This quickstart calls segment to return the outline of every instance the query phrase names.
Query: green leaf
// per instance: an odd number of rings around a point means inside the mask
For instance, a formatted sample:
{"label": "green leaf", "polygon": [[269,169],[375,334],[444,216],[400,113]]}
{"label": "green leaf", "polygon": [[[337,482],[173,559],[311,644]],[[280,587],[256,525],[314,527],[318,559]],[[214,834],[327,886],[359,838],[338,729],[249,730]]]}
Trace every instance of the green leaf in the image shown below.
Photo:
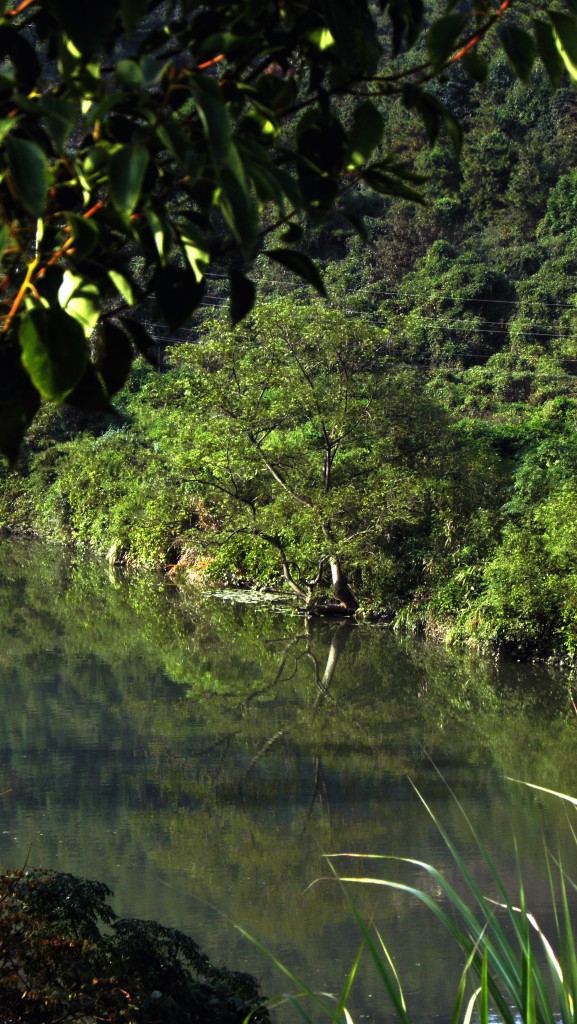
{"label": "green leaf", "polygon": [[179,327],[191,316],[202,300],[205,289],[205,280],[198,282],[193,271],[169,265],[158,268],[152,280],[152,288],[161,314],[170,328],[175,329]]}
{"label": "green leaf", "polygon": [[218,203],[235,237],[240,243],[246,253],[250,253],[256,241],[258,223],[256,205],[252,196],[249,192],[245,180],[225,167],[220,174],[221,191],[219,196]]}
{"label": "green leaf", "polygon": [[159,60],[149,55],[144,55],[140,61],[140,66],[142,73],[142,78],[145,86],[149,86],[160,81],[166,67],[170,65],[170,61]]}
{"label": "green leaf", "polygon": [[94,412],[116,414],[116,411],[111,405],[102,380],[91,363],[89,362],[86,367],[83,375],[77,385],[65,398],[65,403],[87,412]]}
{"label": "green leaf", "polygon": [[186,258],[193,272],[198,283],[202,280],[207,269],[210,264],[210,255],[205,238],[200,234],[188,227],[186,228],[177,228],[178,236]]}
{"label": "green leaf", "polygon": [[75,256],[77,261],[82,261],[90,255],[99,243],[99,230],[97,224],[92,220],[81,217],[75,214],[69,213],[67,217],[74,242]]}
{"label": "green leaf", "polygon": [[506,54],[512,66],[515,73],[522,81],[527,82],[531,75],[536,56],[535,42],[530,34],[517,26],[513,25],[506,25],[499,29],[498,34]]}
{"label": "green leaf", "polygon": [[17,194],[24,207],[35,217],[39,217],[44,209],[49,182],[48,162],[45,153],[36,143],[10,135],[7,140],[6,145],[9,169],[12,183]]}
{"label": "green leaf", "polygon": [[167,234],[167,224],[153,209],[147,209],[145,215],[151,232],[161,265],[165,264],[169,246]]}
{"label": "green leaf", "polygon": [[223,166],[229,158],[232,142],[232,126],[230,116],[225,104],[223,94],[216,84],[206,79],[199,79],[195,84],[194,90],[197,107],[200,118],[214,164],[218,168]]}
{"label": "green leaf", "polygon": [[463,56],[459,62],[469,77],[475,81],[481,83],[486,81],[488,73],[488,63],[486,59],[474,51],[471,51]]}
{"label": "green leaf", "polygon": [[61,152],[64,148],[76,119],[76,110],[73,103],[51,94],[42,97],[41,108],[44,114],[47,129],[57,151]]}
{"label": "green leaf", "polygon": [[319,27],[307,33],[306,37],[321,53],[335,45],[335,40],[329,29],[325,27]]}
{"label": "green leaf", "polygon": [[128,378],[131,370],[134,354],[132,346],[128,336],[120,326],[112,321],[103,321],[101,325],[98,351],[97,368],[103,379],[109,395],[114,394],[122,388]]}
{"label": "green leaf", "polygon": [[108,276],[121,296],[129,306],[134,306],[138,298],[138,289],[135,288],[132,282],[126,275],[115,269],[108,269]]}
{"label": "green leaf", "polygon": [[112,155],[109,162],[110,190],[112,200],[119,211],[126,216],[132,214],[138,202],[149,160],[149,150],[139,143],[130,143],[119,147]]}
{"label": "green leaf", "polygon": [[565,68],[564,62],[558,48],[554,31],[550,24],[539,19],[534,19],[533,24],[536,37],[538,54],[545,68],[553,89],[557,89],[562,82]]}
{"label": "green leaf", "polygon": [[420,193],[413,189],[398,178],[392,175],[377,169],[370,168],[362,174],[362,178],[368,185],[380,194],[402,198],[424,205],[424,200]]}
{"label": "green leaf", "polygon": [[241,272],[232,268],[229,272],[230,292],[231,292],[230,305],[230,315],[234,326],[247,316],[254,304],[256,296],[256,289],[254,283]]}
{"label": "green leaf", "polygon": [[189,184],[193,184],[198,179],[204,164],[204,159],[195,152],[189,137],[180,125],[173,121],[166,121],[157,128],[157,135],[164,147],[177,159],[189,178]]}
{"label": "green leaf", "polygon": [[86,279],[67,270],[64,272],[63,279],[58,292],[58,299],[61,309],[64,311],[80,325],[86,338],[90,337],[98,321],[100,314],[100,294],[96,285]]}
{"label": "green leaf", "polygon": [[128,59],[122,59],[117,62],[115,71],[117,79],[124,85],[131,87],[140,87],[143,83],[143,76],[142,71],[139,65],[136,61]]}
{"label": "green leaf", "polygon": [[548,14],[553,27],[554,37],[557,49],[568,72],[573,80],[577,82],[577,19],[567,14],[549,11]]}
{"label": "green leaf", "polygon": [[141,323],[131,318],[124,317],[120,322],[124,330],[128,333],[133,344],[140,355],[153,365],[158,367],[162,365],[161,348],[160,344],[156,341],[151,336]]}
{"label": "green leaf", "polygon": [[18,456],[22,440],[40,405],[40,396],[22,365],[19,349],[14,346],[4,350],[2,357],[2,375],[0,379],[0,451],[12,465]]}
{"label": "green leaf", "polygon": [[22,362],[32,382],[43,397],[60,403],[71,392],[81,379],[88,361],[88,349],[84,332],[78,322],[61,308],[54,307],[49,310],[42,308],[34,308],[25,314],[20,322],[19,337],[22,354]]}
{"label": "green leaf", "polygon": [[384,122],[382,116],[371,101],[367,100],[359,105],[354,113],[351,129],[347,136],[350,166],[361,166],[369,159],[382,140],[384,128]]}
{"label": "green leaf", "polygon": [[427,48],[432,62],[435,67],[439,67],[444,64],[456,48],[457,41],[468,23],[467,15],[449,14],[434,21],[429,29],[427,36]]}
{"label": "green leaf", "polygon": [[293,250],[278,248],[271,250],[264,250],[264,255],[283,266],[310,284],[321,296],[326,297],[326,292],[321,275],[317,267],[311,259],[303,253]]}
{"label": "green leaf", "polygon": [[15,119],[8,118],[4,119],[0,119],[0,143],[2,143],[7,136],[15,127],[17,123]]}

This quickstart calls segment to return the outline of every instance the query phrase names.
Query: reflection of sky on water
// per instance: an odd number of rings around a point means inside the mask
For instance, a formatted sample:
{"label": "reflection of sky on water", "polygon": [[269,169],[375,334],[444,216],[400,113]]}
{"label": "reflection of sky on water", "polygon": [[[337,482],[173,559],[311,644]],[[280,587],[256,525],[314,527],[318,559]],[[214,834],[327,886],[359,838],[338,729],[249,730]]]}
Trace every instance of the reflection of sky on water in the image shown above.
{"label": "reflection of sky on water", "polygon": [[[514,893],[518,886],[516,843],[532,910],[547,930],[553,926],[542,845],[559,852],[570,874],[576,857],[565,808],[553,799],[505,781],[505,774],[576,792],[575,723],[565,715],[566,694],[557,676],[545,668],[501,665],[398,640],[367,626],[340,631],[331,623],[306,628],[301,619],[232,605],[166,591],[155,581],[108,581],[100,566],[71,565],[64,558],[5,546],[0,556],[0,794],[0,856],[6,865],[40,864],[104,880],[114,889],[120,914],[156,918],[189,931],[214,956],[263,977],[267,992],[285,984],[222,915],[236,919],[318,988],[336,990],[353,962],[359,943],[346,902],[334,880],[311,881],[328,873],[322,852],[351,851],[415,857],[437,864],[457,883],[456,872],[441,836],[407,780],[413,780],[460,848],[484,891],[492,894],[493,881],[447,784],[452,787]],[[462,964],[459,953],[423,908],[399,892],[354,887],[362,914],[375,917],[399,970],[413,1018],[424,1024],[450,1012]],[[374,970],[364,964],[353,1001],[361,1020],[383,1018],[383,994]],[[426,873],[391,861],[364,861],[354,869],[425,886],[440,898]]]}

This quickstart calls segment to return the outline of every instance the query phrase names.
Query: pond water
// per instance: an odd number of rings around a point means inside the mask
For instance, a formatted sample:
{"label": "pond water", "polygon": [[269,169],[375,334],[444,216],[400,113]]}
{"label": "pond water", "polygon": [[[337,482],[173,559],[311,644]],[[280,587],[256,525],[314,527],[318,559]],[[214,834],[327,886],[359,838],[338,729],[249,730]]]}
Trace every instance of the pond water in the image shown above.
{"label": "pond water", "polygon": [[[543,850],[545,845],[577,876],[568,805],[508,780],[509,776],[577,794],[577,722],[566,677],[546,667],[507,664],[401,639],[373,626],[304,621],[289,604],[245,604],[171,587],[152,575],[126,579],[101,564],[67,557],[63,551],[5,541],[0,546],[0,861],[4,866],[40,865],[104,880],[115,892],[115,909],[124,916],[151,917],[189,932],[214,959],[258,975],[267,994],[290,990],[290,984],[232,924],[236,921],[315,988],[337,992],[361,941],[342,892],[330,877],[322,854],[347,851],[419,858],[456,875],[441,836],[413,788],[430,804],[483,886],[492,884],[456,797],[494,857],[504,880],[516,891],[519,859],[530,908],[546,927],[552,921]],[[354,887],[362,914],[373,916],[398,968],[412,1018],[425,1023],[449,1016],[462,964],[459,952],[417,902],[398,892]],[[360,1021],[392,1018],[373,969],[364,961],[350,1001]],[[394,862],[347,862],[347,873],[370,873],[426,885],[424,872]]]}

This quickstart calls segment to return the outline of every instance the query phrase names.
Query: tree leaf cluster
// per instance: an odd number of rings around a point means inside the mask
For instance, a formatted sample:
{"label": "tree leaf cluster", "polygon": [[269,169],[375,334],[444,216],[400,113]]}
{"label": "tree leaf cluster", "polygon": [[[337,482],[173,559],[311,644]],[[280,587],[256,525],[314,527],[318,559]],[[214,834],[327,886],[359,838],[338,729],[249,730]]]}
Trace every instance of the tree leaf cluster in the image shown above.
{"label": "tree leaf cluster", "polygon": [[253,977],[214,967],[192,939],[180,932],[154,922],[118,918],[108,902],[113,893],[102,883],[40,869],[24,871],[7,871],[0,879],[0,958],[3,980],[0,996],[0,1008],[15,1021],[73,1021],[95,1016],[104,1021],[193,1022],[201,1017],[216,1024],[230,1024],[242,1021],[248,1013],[263,1021],[269,1020]]}

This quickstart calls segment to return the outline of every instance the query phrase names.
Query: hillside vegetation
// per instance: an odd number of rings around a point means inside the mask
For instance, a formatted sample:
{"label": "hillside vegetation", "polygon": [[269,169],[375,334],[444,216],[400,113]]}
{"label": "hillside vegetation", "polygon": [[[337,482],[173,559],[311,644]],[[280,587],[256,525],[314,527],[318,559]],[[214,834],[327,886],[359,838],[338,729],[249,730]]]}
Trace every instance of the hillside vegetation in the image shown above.
{"label": "hillside vegetation", "polygon": [[173,332],[160,373],[139,362],[116,402],[121,419],[45,406],[32,426],[16,468],[1,470],[0,523],[5,532],[21,532],[88,547],[126,565],[178,565],[182,577],[233,584],[289,585],[305,599],[329,591],[331,561],[338,562],[362,608],[403,628],[424,628],[435,635],[519,657],[572,658],[577,648],[577,353],[575,336],[577,263],[576,190],[577,95],[568,85],[553,92],[545,74],[536,73],[527,87],[515,79],[504,58],[497,58],[482,85],[460,73],[439,91],[467,129],[459,163],[447,142],[424,150],[421,123],[399,103],[389,109],[383,145],[417,164],[425,206],[356,189],[353,200],[371,241],[368,247],[330,216],[306,237],[306,251],[322,266],[329,299],[318,299],[281,268],[257,263],[260,299],[245,324],[231,329],[220,297],[222,282],[216,271],[190,329]]}

